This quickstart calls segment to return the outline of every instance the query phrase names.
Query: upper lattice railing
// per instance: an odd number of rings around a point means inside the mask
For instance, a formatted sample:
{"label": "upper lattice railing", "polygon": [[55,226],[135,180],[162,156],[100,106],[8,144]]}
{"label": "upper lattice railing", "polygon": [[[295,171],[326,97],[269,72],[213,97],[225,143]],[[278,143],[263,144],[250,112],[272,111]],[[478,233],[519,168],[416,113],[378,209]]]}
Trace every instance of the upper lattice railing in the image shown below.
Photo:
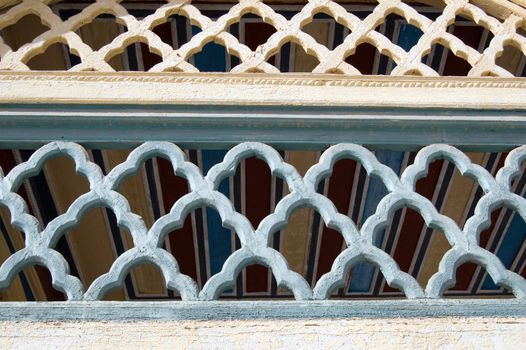
{"label": "upper lattice railing", "polygon": [[[315,57],[318,63],[312,68],[312,73],[340,73],[359,76],[360,71],[346,58],[354,54],[358,47],[364,43],[374,46],[378,52],[392,60],[394,68],[388,72],[392,75],[413,75],[436,76],[442,74],[440,70],[425,63],[425,59],[435,45],[442,45],[471,66],[467,76],[512,76],[516,74],[498,64],[499,57],[504,54],[507,46],[525,55],[526,51],[526,38],[521,34],[526,26],[524,8],[509,2],[484,3],[484,9],[466,1],[460,0],[446,0],[437,16],[431,17],[423,15],[413,6],[398,0],[381,0],[366,17],[357,15],[350,9],[334,1],[320,0],[311,0],[289,19],[271,6],[260,0],[243,0],[235,4],[224,14],[216,18],[208,17],[195,5],[187,1],[177,0],[159,4],[154,12],[144,17],[131,15],[129,10],[117,0],[102,0],[84,5],[81,12],[63,20],[52,8],[49,0],[23,0],[0,15],[0,29],[10,26],[29,14],[37,15],[49,29],[15,51],[0,37],[0,69],[19,71],[29,70],[27,63],[34,57],[42,53],[52,44],[59,43],[66,44],[71,53],[79,57],[80,63],[73,65],[70,71],[114,71],[109,61],[133,43],[140,42],[148,45],[150,51],[160,56],[162,60],[151,67],[152,72],[182,71],[196,73],[199,69],[192,62],[192,56],[201,51],[207,43],[215,42],[224,46],[229,54],[237,57],[240,62],[229,71],[234,72],[256,72],[275,73],[281,70],[268,61],[285,43],[292,42],[301,47],[307,54]],[[81,27],[93,21],[101,14],[111,14],[126,30],[98,50],[93,50],[78,32]],[[259,16],[266,23],[274,27],[275,31],[266,41],[253,50],[228,30],[231,25],[239,22],[244,15],[249,13]],[[339,45],[327,47],[305,32],[304,28],[320,13],[330,16],[349,33]],[[403,48],[375,29],[384,23],[389,14],[396,14],[423,33],[412,48]],[[170,20],[173,15],[185,16],[198,30],[187,42],[179,46],[166,43],[154,31],[155,27]],[[487,46],[477,49],[470,46],[448,29],[455,21],[459,15],[485,28],[492,36]],[[483,10],[492,10],[492,16]]]}

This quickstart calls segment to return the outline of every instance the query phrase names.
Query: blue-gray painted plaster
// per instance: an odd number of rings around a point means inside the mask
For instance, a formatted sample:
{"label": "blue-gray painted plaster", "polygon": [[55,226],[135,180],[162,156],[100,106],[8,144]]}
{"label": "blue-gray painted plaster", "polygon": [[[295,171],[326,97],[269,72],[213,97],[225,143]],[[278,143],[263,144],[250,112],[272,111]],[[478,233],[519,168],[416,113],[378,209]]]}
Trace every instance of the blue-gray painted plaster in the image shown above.
{"label": "blue-gray painted plaster", "polygon": [[177,301],[155,302],[113,302],[105,301],[83,302],[26,302],[16,303],[10,302],[0,303],[0,320],[33,321],[75,321],[79,320],[90,321],[124,321],[147,320],[169,321],[174,320],[228,320],[232,319],[243,320],[266,319],[318,319],[329,318],[333,319],[358,318],[409,318],[440,317],[526,317],[526,303],[515,300],[506,299],[496,300],[449,299],[447,300],[365,300],[343,301],[334,300],[302,302],[298,301],[236,301],[230,300],[205,302],[183,302]]}
{"label": "blue-gray painted plaster", "polygon": [[184,147],[201,148],[224,148],[246,141],[264,142],[279,148],[298,149],[319,149],[335,143],[350,142],[381,148],[413,150],[431,143],[444,143],[453,144],[469,150],[504,150],[514,146],[526,143],[526,113],[522,111],[447,109],[368,108],[290,107],[279,106],[273,107],[175,106],[87,105],[27,105],[5,104],[0,106],[0,147],[26,148],[57,140],[76,141],[88,147],[120,148],[129,147],[147,141],[172,141]]}

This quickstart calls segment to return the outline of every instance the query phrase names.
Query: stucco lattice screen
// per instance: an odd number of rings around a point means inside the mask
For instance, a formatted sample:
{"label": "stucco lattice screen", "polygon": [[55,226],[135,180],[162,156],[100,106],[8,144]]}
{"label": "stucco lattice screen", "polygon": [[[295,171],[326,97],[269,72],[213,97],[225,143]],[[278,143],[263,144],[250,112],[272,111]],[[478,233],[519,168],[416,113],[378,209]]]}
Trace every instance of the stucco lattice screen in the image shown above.
{"label": "stucco lattice screen", "polygon": [[[494,177],[484,168],[476,164],[456,148],[446,145],[431,145],[419,151],[412,164],[398,177],[389,167],[380,163],[372,152],[361,146],[353,144],[339,144],[328,148],[302,178],[293,166],[285,162],[276,150],[262,143],[241,143],[230,150],[221,162],[212,167],[205,177],[195,165],[187,161],[183,151],[170,142],[148,142],[136,148],[123,163],[116,166],[105,176],[100,168],[90,160],[86,150],[76,143],[52,142],[37,150],[27,161],[17,166],[1,178],[0,203],[10,209],[13,225],[25,234],[25,247],[9,257],[0,268],[0,287],[6,288],[20,269],[33,264],[41,264],[50,270],[54,286],[64,292],[70,300],[97,300],[110,290],[121,285],[132,267],[149,262],[159,267],[169,289],[177,291],[183,300],[209,300],[218,298],[223,291],[234,286],[238,274],[246,266],[257,263],[270,267],[279,286],[289,288],[297,299],[327,299],[336,288],[343,286],[350,268],[362,261],[368,261],[379,267],[390,286],[401,289],[407,298],[439,298],[447,288],[454,285],[457,266],[469,261],[483,265],[496,283],[510,289],[519,298],[526,296],[526,280],[516,273],[506,269],[497,256],[479,246],[479,233],[491,223],[491,212],[498,207],[508,206],[526,220],[526,199],[512,192],[510,186],[521,172],[521,166],[526,157],[526,148],[522,146],[508,153],[504,166]],[[68,263],[54,248],[59,238],[78,222],[88,210],[98,206],[106,206],[114,212],[119,225],[130,232],[135,246],[118,256],[108,272],[97,278],[85,292],[80,280],[70,274]],[[219,214],[224,226],[234,230],[242,246],[229,256],[220,272],[212,276],[200,291],[195,281],[180,272],[176,259],[162,247],[166,233],[181,227],[190,211],[203,206],[213,207]],[[311,207],[319,213],[327,225],[343,235],[346,247],[336,258],[330,271],[321,277],[313,290],[302,276],[290,269],[284,256],[271,247],[272,235],[285,225],[294,211],[301,207]],[[452,248],[443,256],[438,270],[423,289],[413,277],[400,269],[391,256],[374,245],[375,238],[388,223],[394,212],[406,205],[420,213],[429,227],[442,231]],[[26,178],[38,174],[46,161],[59,155],[66,155],[74,160],[77,171],[89,181],[90,191],[77,198],[67,210],[42,229],[35,217],[29,214],[24,199],[16,192]],[[170,160],[174,173],[188,180],[190,192],[179,199],[167,214],[160,218],[148,229],[141,217],[133,213],[126,198],[115,190],[123,180],[137,172],[143,161],[156,155]],[[286,182],[290,192],[276,206],[274,212],[263,219],[256,229],[247,218],[236,211],[231,201],[218,190],[221,182],[233,174],[241,160],[254,156],[262,159],[274,174]],[[375,214],[369,217],[359,230],[348,216],[340,214],[329,199],[316,191],[319,182],[331,174],[335,162],[345,158],[357,160],[369,175],[380,178],[388,192],[380,202]],[[462,174],[474,179],[485,193],[462,229],[450,218],[439,213],[431,201],[414,191],[417,181],[427,174],[430,164],[437,159],[450,160]]]}
{"label": "stucco lattice screen", "polygon": [[[149,70],[153,72],[196,72],[200,70],[192,62],[194,55],[202,50],[207,43],[214,42],[224,46],[229,54],[236,57],[236,63],[231,67],[230,72],[255,72],[274,73],[284,70],[272,64],[272,57],[287,43],[292,42],[300,47],[317,61],[308,71],[315,73],[341,73],[349,75],[362,74],[349,59],[364,44],[372,46],[380,53],[392,61],[392,69],[386,74],[436,76],[442,74],[441,69],[430,63],[429,54],[438,44],[469,64],[467,76],[499,76],[508,77],[516,74],[516,67],[510,69],[499,64],[499,58],[511,51],[515,54],[526,53],[525,20],[525,9],[511,2],[501,1],[491,4],[481,2],[482,8],[491,10],[491,16],[475,4],[460,0],[450,0],[437,4],[438,11],[432,16],[420,13],[415,6],[396,0],[381,1],[376,5],[358,11],[333,1],[321,0],[310,1],[288,18],[263,1],[251,0],[242,1],[230,7],[227,12],[217,18],[210,18],[195,5],[187,1],[169,1],[158,5],[153,13],[143,17],[136,17],[117,1],[106,0],[82,5],[82,11],[68,18],[59,16],[45,0],[23,0],[10,8],[0,16],[0,29],[8,27],[27,15],[36,15],[48,29],[28,43],[15,50],[0,38],[0,69],[21,71],[30,69],[27,64],[33,57],[43,53],[51,44],[60,43],[67,45],[71,54],[78,56],[78,62],[71,67],[70,71],[112,71],[116,68],[110,64],[111,59],[124,51],[130,44],[140,42],[146,44],[149,50],[161,58]],[[95,51],[78,32],[81,27],[94,21],[96,17],[104,14],[115,16],[115,20],[122,25],[122,32],[109,43]],[[255,15],[273,28],[274,33],[259,46],[250,48],[228,29],[240,21],[243,16],[249,13]],[[304,28],[319,14],[324,14],[335,20],[348,33],[341,43],[329,48],[307,33]],[[154,28],[168,21],[175,15],[187,18],[195,29],[187,42],[180,44],[165,43]],[[420,33],[412,45],[396,43],[377,30],[390,16],[398,15]],[[449,29],[459,16],[487,30],[488,44],[477,48],[470,46]]]}

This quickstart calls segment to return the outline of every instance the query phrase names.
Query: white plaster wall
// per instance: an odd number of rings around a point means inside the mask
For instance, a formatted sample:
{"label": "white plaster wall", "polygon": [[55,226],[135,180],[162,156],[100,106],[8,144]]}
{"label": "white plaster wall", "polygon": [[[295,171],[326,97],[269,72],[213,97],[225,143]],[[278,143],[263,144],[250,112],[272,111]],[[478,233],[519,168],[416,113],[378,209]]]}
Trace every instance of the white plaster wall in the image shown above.
{"label": "white plaster wall", "polygon": [[155,321],[119,322],[109,321],[85,322],[81,321],[57,322],[3,321],[0,324],[0,349],[210,349],[295,349],[489,349],[520,349],[526,346],[526,318],[483,318],[477,317],[461,318],[443,317],[445,318],[359,319],[331,320],[325,319],[308,320],[206,321]]}

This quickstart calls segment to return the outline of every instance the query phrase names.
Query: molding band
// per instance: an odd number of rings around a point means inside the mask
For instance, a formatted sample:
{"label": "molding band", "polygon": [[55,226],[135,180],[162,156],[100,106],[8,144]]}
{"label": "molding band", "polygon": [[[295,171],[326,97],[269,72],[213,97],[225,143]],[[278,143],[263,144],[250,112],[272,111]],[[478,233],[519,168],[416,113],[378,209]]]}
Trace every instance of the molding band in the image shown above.
{"label": "molding band", "polygon": [[5,302],[0,305],[0,321],[14,320],[19,321],[126,321],[147,320],[151,321],[198,320],[220,320],[303,319],[389,318],[454,317],[526,317],[526,303],[513,300],[462,300],[383,300],[335,301],[331,300],[315,302],[281,301],[213,301],[204,303],[196,302],[103,302],[47,302],[41,303],[23,302],[17,303]]}
{"label": "molding band", "polygon": [[18,103],[113,104],[162,104],[254,106],[315,106],[376,107],[472,109],[526,109],[526,78],[508,78],[396,77],[388,76],[354,77],[320,74],[266,74],[154,73],[109,73],[87,72],[78,73],[60,72],[0,72],[0,103],[14,104]]}

